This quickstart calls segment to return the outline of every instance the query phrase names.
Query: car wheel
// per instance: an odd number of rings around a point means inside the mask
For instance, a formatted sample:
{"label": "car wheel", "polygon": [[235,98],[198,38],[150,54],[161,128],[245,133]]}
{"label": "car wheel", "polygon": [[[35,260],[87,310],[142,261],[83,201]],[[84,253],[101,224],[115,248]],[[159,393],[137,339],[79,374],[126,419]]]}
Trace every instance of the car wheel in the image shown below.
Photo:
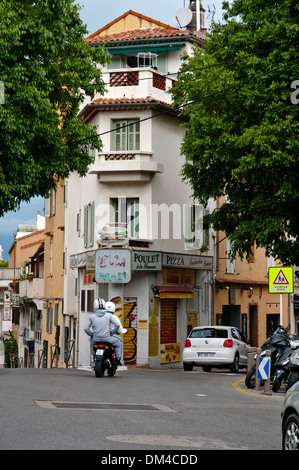
{"label": "car wheel", "polygon": [[233,363],[230,367],[230,371],[231,373],[235,373],[238,372],[239,368],[239,357],[237,353],[236,355]]}
{"label": "car wheel", "polygon": [[204,366],[202,367],[204,372],[210,372],[212,368],[211,366]]}
{"label": "car wheel", "polygon": [[287,419],[285,424],[283,428],[283,450],[299,450],[299,419],[298,415],[294,414],[291,414]]}
{"label": "car wheel", "polygon": [[183,367],[184,371],[192,371],[193,369],[193,364],[187,363],[183,363]]}

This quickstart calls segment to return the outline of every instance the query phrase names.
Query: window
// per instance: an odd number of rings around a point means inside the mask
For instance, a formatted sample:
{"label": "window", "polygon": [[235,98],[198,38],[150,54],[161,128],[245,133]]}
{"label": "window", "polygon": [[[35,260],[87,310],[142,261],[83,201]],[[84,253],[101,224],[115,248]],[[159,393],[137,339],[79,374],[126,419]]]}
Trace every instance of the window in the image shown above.
{"label": "window", "polygon": [[200,205],[190,204],[186,204],[186,231],[185,238],[186,248],[199,248],[199,237],[200,233],[199,229],[200,217],[199,210],[200,212]]}
{"label": "window", "polygon": [[52,189],[50,195],[50,211],[51,211],[50,215],[53,216],[55,215],[56,211],[56,190]]}
{"label": "window", "polygon": [[140,149],[140,124],[139,119],[125,119],[121,120],[113,120],[113,128],[114,132],[112,132],[112,150],[117,151],[132,151]]}
{"label": "window", "polygon": [[205,329],[197,329],[193,330],[189,337],[192,338],[227,338],[228,336],[228,331],[225,329],[223,329],[203,328]]}
{"label": "window", "polygon": [[229,256],[230,251],[231,247],[230,241],[227,237],[226,239],[226,272],[229,273],[234,273],[235,271],[235,261],[230,259]]}
{"label": "window", "polygon": [[125,225],[127,229],[129,238],[139,238],[139,198],[112,198],[111,201],[112,211],[111,218],[111,222],[116,224],[120,223]]}
{"label": "window", "polygon": [[93,246],[94,242],[94,222],[95,204],[96,203],[92,202],[91,203],[84,206],[84,248]]}
{"label": "window", "polygon": [[53,240],[51,237],[50,244],[50,270],[49,275],[52,276],[53,276]]}
{"label": "window", "polygon": [[94,293],[94,290],[87,290],[87,312],[93,312]]}
{"label": "window", "polygon": [[148,52],[142,52],[135,55],[131,54],[126,56],[124,56],[124,60],[127,66],[134,68],[151,67],[157,69],[157,61],[158,55],[154,53]]}
{"label": "window", "polygon": [[157,69],[157,54],[149,52],[147,53],[138,53],[137,58],[137,67],[152,67],[156,69]]}
{"label": "window", "polygon": [[48,307],[47,310],[47,320],[46,329],[47,333],[51,334],[52,333],[53,315],[53,309],[52,307]]}
{"label": "window", "polygon": [[[209,248],[210,244],[209,235],[209,228],[205,229],[204,228],[203,235],[203,246]],[[209,208],[205,208],[204,211],[204,216],[207,215],[209,215]]]}

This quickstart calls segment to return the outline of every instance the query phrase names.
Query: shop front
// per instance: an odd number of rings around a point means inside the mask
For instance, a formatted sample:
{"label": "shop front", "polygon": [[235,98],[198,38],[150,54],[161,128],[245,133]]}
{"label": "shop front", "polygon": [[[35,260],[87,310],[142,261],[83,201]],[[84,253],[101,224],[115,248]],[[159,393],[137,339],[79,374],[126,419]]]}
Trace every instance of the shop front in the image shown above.
{"label": "shop front", "polygon": [[[212,257],[185,255],[143,250],[136,250],[128,248],[107,248],[97,250],[94,254],[94,263],[89,263],[89,269],[81,265],[82,272],[80,293],[86,298],[102,297],[106,300],[112,300],[116,306],[116,314],[128,332],[122,336],[123,342],[123,360],[125,364],[149,365],[149,367],[162,367],[166,364],[180,364],[182,349],[186,336],[192,327],[201,324],[210,324],[212,316],[212,292],[211,288],[212,270]],[[79,347],[80,364],[90,365],[90,355],[87,342],[88,338],[82,334],[84,323],[91,311],[91,300],[83,305],[81,300]],[[83,281],[89,280],[87,285]]]}

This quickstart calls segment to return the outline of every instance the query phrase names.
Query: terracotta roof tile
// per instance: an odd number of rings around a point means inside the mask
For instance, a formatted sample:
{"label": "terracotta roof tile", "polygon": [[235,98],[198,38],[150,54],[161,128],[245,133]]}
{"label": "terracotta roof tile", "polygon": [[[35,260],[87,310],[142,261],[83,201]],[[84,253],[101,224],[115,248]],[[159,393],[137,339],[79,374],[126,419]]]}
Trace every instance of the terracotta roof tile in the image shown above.
{"label": "terracotta roof tile", "polygon": [[115,110],[118,106],[121,107],[128,106],[132,109],[136,104],[140,110],[140,107],[144,106],[148,107],[150,105],[154,107],[166,109],[164,108],[167,107],[170,113],[176,113],[178,110],[173,109],[171,104],[164,102],[160,100],[154,99],[149,96],[145,98],[99,98],[94,100],[86,105],[79,113],[77,117],[84,117],[84,122],[88,122],[90,118],[94,116],[95,112],[99,110],[108,110],[112,105]]}
{"label": "terracotta roof tile", "polygon": [[145,98],[99,98],[94,100],[86,106],[90,106],[90,107],[98,105],[116,105],[121,104],[119,105],[126,104],[159,104],[171,107],[172,106],[168,103],[164,102],[160,100],[154,99],[149,96]]}
{"label": "terracotta roof tile", "polygon": [[121,33],[110,35],[100,36],[96,36],[92,38],[86,38],[85,41],[92,43],[108,42],[127,41],[138,40],[151,39],[164,38],[183,37],[187,37],[194,36],[195,40],[199,38],[191,32],[186,30],[170,29],[148,27]]}

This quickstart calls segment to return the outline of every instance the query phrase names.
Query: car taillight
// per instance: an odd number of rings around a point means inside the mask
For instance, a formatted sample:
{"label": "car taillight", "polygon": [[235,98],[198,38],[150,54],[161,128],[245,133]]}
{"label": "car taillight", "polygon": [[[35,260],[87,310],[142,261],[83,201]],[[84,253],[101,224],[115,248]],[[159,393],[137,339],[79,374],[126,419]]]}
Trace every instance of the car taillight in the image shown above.
{"label": "car taillight", "polygon": [[188,339],[186,339],[185,342],[185,347],[191,347],[191,341]]}
{"label": "car taillight", "polygon": [[226,339],[223,344],[224,347],[233,347],[233,341],[230,339]]}

